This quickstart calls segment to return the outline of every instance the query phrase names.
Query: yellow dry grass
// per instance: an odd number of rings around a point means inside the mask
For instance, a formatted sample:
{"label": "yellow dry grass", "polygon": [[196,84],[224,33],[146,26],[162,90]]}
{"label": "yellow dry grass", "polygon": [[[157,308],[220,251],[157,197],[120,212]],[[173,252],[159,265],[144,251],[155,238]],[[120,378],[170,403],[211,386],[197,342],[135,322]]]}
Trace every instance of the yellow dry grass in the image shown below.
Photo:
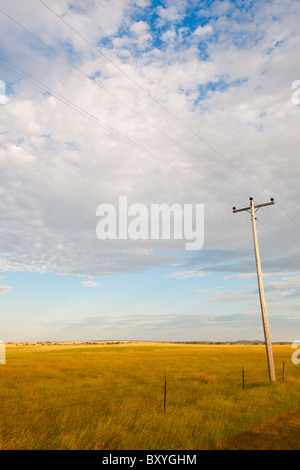
{"label": "yellow dry grass", "polygon": [[[286,423],[282,428],[287,437],[283,445],[289,448],[298,448],[299,428],[287,418],[293,409],[295,419],[300,397],[300,367],[291,362],[292,345],[274,345],[274,355],[278,381],[275,385],[269,384],[264,345],[234,344],[179,344],[171,343],[105,342],[99,343],[7,344],[7,364],[0,366],[0,449],[38,449],[169,450],[191,450],[221,448],[232,445],[234,449],[244,445],[251,432],[260,433],[247,444],[252,448],[271,445],[272,438],[266,431],[270,422],[278,422],[286,417]],[[163,409],[165,376],[167,376],[167,409]],[[245,367],[245,391],[242,390],[241,367]],[[281,376],[283,360],[286,364],[286,379],[282,383]],[[274,437],[273,444],[279,446],[279,440]]]}

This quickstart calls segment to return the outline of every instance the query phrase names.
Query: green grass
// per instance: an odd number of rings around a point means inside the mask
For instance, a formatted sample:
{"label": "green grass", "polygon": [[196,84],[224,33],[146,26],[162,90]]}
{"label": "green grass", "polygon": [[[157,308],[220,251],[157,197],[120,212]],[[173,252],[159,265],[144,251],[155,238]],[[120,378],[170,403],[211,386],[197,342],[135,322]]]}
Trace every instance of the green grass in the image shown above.
{"label": "green grass", "polygon": [[[274,355],[277,374],[277,384],[271,385],[268,378],[265,347],[261,345],[219,345],[130,343],[126,344],[72,345],[7,345],[7,364],[0,366],[0,449],[35,449],[174,450],[192,450],[220,448],[225,442],[298,408],[300,396],[300,366],[293,365],[291,361],[292,349],[290,345],[274,345]],[[164,379],[167,375],[167,406],[164,412]],[[242,390],[241,367],[245,367],[245,391]],[[286,377],[283,383],[281,377],[283,360],[286,364]],[[296,442],[288,441],[291,448],[296,447]]]}

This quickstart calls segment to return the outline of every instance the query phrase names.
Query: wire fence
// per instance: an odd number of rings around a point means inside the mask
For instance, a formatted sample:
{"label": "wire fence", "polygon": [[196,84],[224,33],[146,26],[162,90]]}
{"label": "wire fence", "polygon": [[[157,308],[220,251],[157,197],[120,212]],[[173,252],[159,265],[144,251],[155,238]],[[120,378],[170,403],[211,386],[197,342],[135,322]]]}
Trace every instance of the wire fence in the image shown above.
{"label": "wire fence", "polygon": [[[204,389],[211,385],[215,388],[219,385],[224,389],[224,385],[230,387],[235,387],[235,390],[246,390],[258,385],[265,386],[270,384],[267,367],[248,367],[242,366],[238,369],[231,370],[230,373],[219,373],[215,374],[214,371],[196,375],[175,377],[174,374],[170,377],[165,376],[162,380],[133,382],[122,385],[111,382],[110,386],[91,389],[87,388],[71,392],[52,394],[35,397],[22,397],[16,400],[0,400],[0,419],[14,416],[22,414],[29,414],[39,412],[44,412],[56,409],[86,405],[98,402],[104,399],[104,393],[112,393],[116,397],[118,391],[124,392],[128,390],[131,393],[122,393],[120,397],[124,398],[132,396],[132,392],[141,388],[148,393],[150,389],[155,393],[161,395],[161,401],[157,400],[162,406],[165,411],[167,404],[167,392],[172,392],[173,396],[179,395],[187,386],[190,391],[198,391],[199,387]],[[45,406],[39,410],[35,408],[21,411],[16,413],[12,412],[3,413],[3,409],[11,408],[15,405],[32,404],[38,404],[60,399],[91,396],[93,394],[102,394],[95,399],[73,402],[65,404]],[[295,376],[295,368],[291,376],[286,363],[283,362],[281,368],[277,367],[277,382],[283,383],[291,378],[300,379],[300,373]]]}
{"label": "wire fence", "polygon": [[[225,394],[230,395],[235,394],[242,402],[248,391],[250,391],[257,387],[265,387],[271,385],[266,367],[254,367],[248,365],[233,369],[228,373],[216,373],[212,370],[202,374],[183,376],[170,375],[153,381],[146,381],[141,378],[124,385],[112,382],[107,386],[62,393],[45,394],[41,396],[25,397],[15,400],[0,399],[0,435],[3,442],[8,442],[12,439],[21,439],[27,435],[36,436],[40,431],[45,436],[55,428],[55,432],[65,431],[66,427],[72,429],[76,428],[76,424],[80,427],[82,422],[88,421],[90,431],[97,428],[101,422],[101,408],[111,404],[111,415],[118,415],[117,410],[128,400],[134,398],[136,408],[150,414],[154,410],[164,413],[187,406],[187,401],[191,401],[204,410],[209,403],[213,406],[216,395]],[[284,361],[281,366],[277,365],[277,384],[290,384],[290,378],[296,386],[300,381],[300,375],[296,369],[291,370]],[[70,413],[62,414],[62,410],[71,409]],[[21,416],[24,420],[18,420]]]}

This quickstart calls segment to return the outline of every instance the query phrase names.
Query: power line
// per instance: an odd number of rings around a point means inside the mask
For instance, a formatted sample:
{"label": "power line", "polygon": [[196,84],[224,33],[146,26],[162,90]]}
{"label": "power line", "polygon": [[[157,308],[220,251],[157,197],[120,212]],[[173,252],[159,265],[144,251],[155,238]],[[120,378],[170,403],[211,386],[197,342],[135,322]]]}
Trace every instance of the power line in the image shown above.
{"label": "power line", "polygon": [[286,249],[287,247],[283,240],[281,240],[278,236],[273,233],[273,231],[268,228],[265,223],[262,222],[261,219],[256,219],[257,223],[267,232],[278,245],[279,246]]}
{"label": "power line", "polygon": [[292,217],[284,211],[284,209],[277,203],[278,206],[282,213],[298,228],[299,231],[300,229],[300,225],[298,225]]}
{"label": "power line", "polygon": [[[92,115],[63,96],[40,81],[35,79],[34,77],[0,56],[0,59],[6,63],[0,63],[1,65],[17,74],[44,92],[45,90],[67,106],[90,120],[101,127],[108,132],[113,135],[124,143],[132,146],[149,157],[160,163],[179,176],[199,186],[212,196],[216,197],[223,202],[230,203],[226,198],[212,191],[197,180],[179,170],[177,167],[175,167],[151,152],[132,141],[117,131],[101,121],[96,117]],[[287,250],[287,245],[282,242],[281,243]]]}
{"label": "power line", "polygon": [[[196,132],[171,111],[148,91],[137,81],[133,78],[97,47],[92,43],[83,35],[42,0],[37,0],[69,28],[106,60],[112,65],[129,80],[163,109],[195,137],[203,143],[212,151],[238,172],[259,190],[269,197],[272,197],[267,191],[254,181],[245,173],[240,168],[235,165],[205,140]],[[300,227],[290,215],[285,212],[277,202],[278,207],[286,217],[290,219],[293,224],[300,230]]]}
{"label": "power line", "polygon": [[227,159],[218,151],[210,144],[205,140],[189,126],[185,123],[156,98],[134,79],[112,60],[108,57],[98,48],[92,43],[76,29],[43,1],[41,0],[37,0],[41,3],[59,19],[74,32],[84,41],[103,57],[106,60],[111,64],[129,80],[155,102],[169,114],[179,123],[195,137],[203,143],[212,151],[215,153],[232,167],[249,180],[253,184],[259,189],[262,190],[255,182],[251,181],[247,175],[242,172],[239,168]]}
{"label": "power line", "polygon": [[297,245],[299,242],[299,240],[295,238],[294,237],[283,225],[279,223],[278,218],[275,221],[274,218],[271,216],[268,217],[272,220],[273,220],[274,224],[275,222],[276,224],[290,239],[291,240]]}
{"label": "power line", "polygon": [[1,65],[12,71],[31,83],[43,91],[46,91],[51,94],[66,105],[98,125],[116,137],[124,143],[130,145],[175,173],[180,176],[202,188],[206,192],[224,202],[230,203],[225,197],[220,195],[209,189],[199,181],[188,175],[169,163],[143,147],[99,119],[74,103],[56,91],[52,89],[40,81],[35,79],[34,77],[0,56],[0,60],[5,61]]}
{"label": "power line", "polygon": [[275,232],[268,227],[267,227],[265,223],[264,223],[259,219],[257,219],[258,224],[266,231],[268,232],[268,234],[278,245],[279,246],[287,251],[291,256],[294,255],[300,255],[294,249],[283,240],[282,239],[278,237],[279,236],[273,233]]}
{"label": "power line", "polygon": [[[102,86],[92,79],[84,72],[61,54],[54,49],[43,41],[38,37],[2,10],[0,8],[0,12],[6,16],[12,21],[29,34],[44,45],[50,50],[69,64],[76,70],[82,74],[87,78],[94,84],[105,91],[115,99],[125,106],[134,113],[155,129],[174,143],[187,153],[194,158],[200,163],[206,166],[215,173],[226,181],[231,185],[240,191],[244,192],[246,195],[246,192],[242,190],[224,176],[211,167],[205,163],[200,161],[198,157],[191,152],[185,148],[178,142],[163,131],[139,113],[129,106],[122,100],[117,97],[112,93],[107,90]],[[139,149],[144,152],[146,151],[149,156],[149,151],[139,146]],[[203,189],[211,193],[205,186],[200,183]],[[138,146],[134,141],[130,141],[131,145]],[[292,218],[290,217],[281,209],[284,214],[288,217],[294,222]],[[122,135],[122,139],[131,140],[126,137]],[[173,171],[177,172],[181,170],[178,170],[173,167]],[[106,123],[101,123],[105,126],[110,127]],[[164,161],[164,164],[170,167],[168,163]],[[40,83],[39,81],[30,76],[34,80]],[[52,90],[50,90],[58,95],[60,95]],[[67,99],[61,96],[62,99],[66,100]],[[78,107],[72,103],[74,110],[74,106]],[[93,116],[92,119],[98,119]],[[116,132],[120,135],[114,128],[114,132]],[[215,192],[214,194],[219,198],[219,197]],[[88,114],[84,109],[83,112]],[[27,72],[22,71],[23,74]],[[44,83],[41,85],[45,87]],[[152,158],[154,156],[152,153]]]}
{"label": "power line", "polygon": [[[231,203],[223,196],[221,196],[209,189],[197,180],[182,172],[180,170],[146,149],[137,144],[103,122],[60,94],[21,69],[0,56],[0,59],[6,63],[0,63],[4,67],[12,71],[43,91],[45,90],[67,106],[79,113],[112,134],[124,143],[131,145],[139,151],[163,165],[176,174],[193,183],[199,186],[212,196],[216,197],[223,202]],[[281,241],[279,243],[286,249],[289,247]],[[274,235],[264,224],[265,228],[272,234],[272,238],[274,239]]]}
{"label": "power line", "polygon": [[[205,162],[200,161],[198,157],[170,136],[163,131],[161,129],[139,113],[122,100],[94,80],[78,67],[57,51],[47,44],[37,36],[1,9],[0,12],[6,16],[17,25],[62,59],[70,65],[76,70],[90,80],[93,84],[97,86],[107,93],[123,105],[136,115],[145,121],[149,125],[153,127],[157,131],[174,143],[198,162],[208,168],[231,185],[245,194],[248,194],[227,178],[221,174]],[[129,78],[133,83],[137,85],[146,93],[174,117],[173,113],[172,113],[142,87],[104,54],[59,15],[41,0],[39,0],[40,2],[77,34],[107,60],[110,62]],[[254,182],[237,167],[225,159],[225,157],[205,141],[188,126],[185,125],[180,119],[175,116],[179,121],[181,123],[206,145],[237,170],[253,184],[255,185],[266,194],[269,194],[267,192]],[[278,206],[284,215],[287,217],[300,229],[300,227],[296,223],[278,204]]]}
{"label": "power line", "polygon": [[60,53],[50,46],[29,30],[26,27],[2,10],[0,8],[0,12],[7,17],[19,27],[34,38],[40,42],[52,52],[55,54],[99,88],[104,91],[114,99],[124,106],[133,113],[162,135],[168,139],[186,153],[193,158],[199,163],[203,165],[213,172],[232,186],[239,191],[243,192],[245,195],[249,196],[249,194],[212,167],[205,162],[199,159],[199,157],[189,150],[176,140],[135,110],[125,102],[96,81],[93,79],[81,69],[74,64],[68,59]]}
{"label": "power line", "polygon": [[[265,221],[263,222],[262,223],[261,218],[256,218],[256,222],[262,227],[265,232],[268,232],[268,236],[271,237],[280,248],[285,250],[289,255],[298,255],[299,253],[290,245],[286,243],[287,242],[283,240],[278,236],[279,235],[274,233],[274,230],[272,230],[266,225]],[[283,227],[279,224],[278,225],[282,230],[286,232],[287,235],[290,235],[289,232],[285,231]],[[294,239],[293,240],[297,245],[298,243],[299,242]],[[273,218],[269,216],[270,220],[274,220]]]}

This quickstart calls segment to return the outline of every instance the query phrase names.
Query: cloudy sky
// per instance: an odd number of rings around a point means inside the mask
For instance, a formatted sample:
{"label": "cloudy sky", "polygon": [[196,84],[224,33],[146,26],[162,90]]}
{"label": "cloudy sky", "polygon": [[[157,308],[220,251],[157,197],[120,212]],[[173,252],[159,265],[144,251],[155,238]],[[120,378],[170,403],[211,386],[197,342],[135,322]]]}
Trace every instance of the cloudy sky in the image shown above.
{"label": "cloudy sky", "polygon": [[[276,204],[257,211],[257,225],[271,335],[273,341],[294,341],[300,339],[299,285],[300,189],[299,140],[300,106],[299,28],[300,4],[297,0],[224,1],[216,0],[0,0],[0,175],[0,269],[1,339],[5,341],[30,341],[120,339],[177,341],[200,340],[226,341],[263,339],[250,216],[247,212],[232,214],[232,207],[247,207],[251,196],[257,204],[266,203],[274,196]],[[99,239],[96,234],[98,205],[111,204],[118,210],[119,196],[126,196],[129,205],[142,204],[149,209],[155,204],[204,204],[204,245],[201,250],[187,251],[183,240]]]}

